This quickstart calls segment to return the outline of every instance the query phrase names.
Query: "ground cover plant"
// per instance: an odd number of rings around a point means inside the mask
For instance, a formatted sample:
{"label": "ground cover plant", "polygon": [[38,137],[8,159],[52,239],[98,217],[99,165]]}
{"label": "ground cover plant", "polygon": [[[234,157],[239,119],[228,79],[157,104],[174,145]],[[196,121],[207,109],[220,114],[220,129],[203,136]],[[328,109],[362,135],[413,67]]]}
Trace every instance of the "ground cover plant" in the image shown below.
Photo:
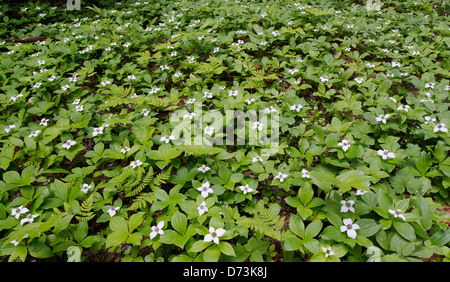
{"label": "ground cover plant", "polygon": [[[231,261],[448,261],[450,168],[449,145],[449,25],[445,3],[438,1],[294,1],[202,0],[196,1],[140,0],[90,4],[82,2],[79,10],[44,2],[0,5],[0,145],[0,253],[3,261],[174,261]],[[222,130],[230,119],[207,119],[207,113],[261,112],[264,119],[233,127],[231,132]],[[192,140],[199,135],[201,144],[177,144],[184,120],[192,127]],[[250,143],[251,131],[273,137],[272,126],[277,125],[277,135],[265,143]],[[235,140],[222,144],[214,142],[217,137]]]}

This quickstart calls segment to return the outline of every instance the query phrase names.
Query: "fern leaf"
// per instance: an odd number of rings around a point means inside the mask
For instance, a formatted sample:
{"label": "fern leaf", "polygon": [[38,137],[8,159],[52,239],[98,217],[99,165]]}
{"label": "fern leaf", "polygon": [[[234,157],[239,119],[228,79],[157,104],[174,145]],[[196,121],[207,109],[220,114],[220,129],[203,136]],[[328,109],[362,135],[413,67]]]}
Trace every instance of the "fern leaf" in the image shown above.
{"label": "fern leaf", "polygon": [[136,54],[140,56],[135,60],[140,64],[143,65],[147,65],[151,59],[152,57],[151,53],[147,50],[146,50],[142,52],[139,52]]}
{"label": "fern leaf", "polygon": [[85,200],[84,200],[82,204],[81,203],[80,211],[77,212],[77,214],[79,215],[75,216],[77,220],[81,221],[80,222],[84,221],[88,221],[92,219],[95,215],[93,211],[92,210],[94,205],[93,200],[93,195],[95,194],[90,194],[92,195]]}
{"label": "fern leaf", "polygon": [[147,186],[148,186],[153,178],[153,169],[151,166],[145,177],[142,180],[142,174],[143,176],[142,169],[140,175],[136,180],[139,178],[138,182],[142,181],[136,188],[126,194],[125,197],[133,197],[137,195]]}
{"label": "fern leaf", "polygon": [[236,222],[238,225],[242,225],[266,236],[268,236],[277,240],[281,240],[281,230],[284,224],[284,217],[280,217],[277,213],[274,213],[271,209],[267,209],[260,200],[255,207],[253,214],[253,218],[246,217],[244,216],[239,218]]}

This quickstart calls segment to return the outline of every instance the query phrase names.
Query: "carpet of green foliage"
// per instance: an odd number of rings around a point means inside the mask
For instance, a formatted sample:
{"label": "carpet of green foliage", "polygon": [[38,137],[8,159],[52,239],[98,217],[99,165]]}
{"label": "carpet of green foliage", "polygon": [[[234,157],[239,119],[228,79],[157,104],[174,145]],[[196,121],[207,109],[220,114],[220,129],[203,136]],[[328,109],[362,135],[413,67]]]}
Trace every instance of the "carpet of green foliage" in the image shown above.
{"label": "carpet of green foliage", "polygon": [[[450,261],[448,210],[450,184],[449,132],[450,122],[449,102],[450,32],[445,2],[419,0],[374,2],[370,1],[272,0],[200,0],[196,1],[135,0],[106,3],[99,0],[96,6],[82,1],[79,10],[67,10],[66,6],[43,2],[0,5],[0,255],[3,261],[251,261]],[[201,133],[219,125],[192,115],[194,101],[200,104],[200,113],[251,110],[277,113],[279,117],[279,137],[275,141],[278,149],[270,155],[263,155],[266,145],[206,143],[202,145],[181,145],[169,138],[176,127],[170,118],[174,112],[186,113]],[[226,136],[246,139],[248,135],[237,128]],[[270,134],[268,124],[262,124],[260,130]]]}

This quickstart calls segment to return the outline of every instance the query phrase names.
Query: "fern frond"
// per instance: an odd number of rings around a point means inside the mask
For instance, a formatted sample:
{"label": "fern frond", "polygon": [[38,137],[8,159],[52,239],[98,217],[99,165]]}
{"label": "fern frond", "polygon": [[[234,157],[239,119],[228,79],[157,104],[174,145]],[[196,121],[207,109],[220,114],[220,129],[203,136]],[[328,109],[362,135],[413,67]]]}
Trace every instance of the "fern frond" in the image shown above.
{"label": "fern frond", "polygon": [[238,225],[242,225],[266,236],[268,236],[277,240],[281,240],[281,233],[280,231],[284,224],[284,217],[280,217],[277,213],[275,213],[270,209],[266,208],[260,200],[255,207],[253,214],[253,218],[246,217],[244,216],[239,218],[236,222]]}
{"label": "fern frond", "polygon": [[126,185],[125,183],[125,188],[129,188],[137,186],[140,182],[142,180],[143,176],[144,169],[141,167],[139,167],[137,173],[136,177],[130,182],[129,181]]}
{"label": "fern frond", "polygon": [[[156,199],[153,192],[157,189],[169,179],[171,175],[171,166],[170,168],[162,172],[155,176],[154,175],[153,168],[150,168],[146,175],[142,180],[139,186],[128,193],[125,197],[134,197],[133,202],[129,208],[131,210],[144,209],[148,204],[152,204]],[[151,190],[150,192],[143,192],[144,189],[149,186]]]}
{"label": "fern frond", "polygon": [[154,190],[158,188],[160,188],[161,184],[165,184],[168,179],[170,178],[171,174],[171,168],[173,167],[171,167],[165,171],[162,172],[156,176],[152,185],[152,190]]}
{"label": "fern frond", "polygon": [[80,222],[84,221],[88,221],[92,219],[95,215],[93,211],[92,211],[94,204],[93,199],[93,195],[95,194],[91,194],[87,199],[82,202],[80,209],[81,210],[76,213],[79,214],[75,216],[77,220],[81,221]]}
{"label": "fern frond", "polygon": [[222,60],[216,57],[212,57],[210,56],[208,60],[211,63],[207,63],[203,62],[198,65],[198,69],[193,73],[205,75],[206,77],[210,77],[215,74],[219,74],[223,72],[223,71],[227,69],[227,67],[222,66]]}
{"label": "fern frond", "polygon": [[87,76],[91,76],[95,74],[97,72],[93,71],[96,69],[94,67],[90,66],[86,66],[82,67],[76,71],[75,70],[74,75],[79,76],[83,76],[83,75]]}
{"label": "fern frond", "polygon": [[143,65],[147,65],[151,59],[152,57],[151,53],[147,50],[146,50],[142,52],[139,52],[136,54],[140,56],[135,60],[140,64]]}
{"label": "fern frond", "polygon": [[[151,166],[145,177],[143,179],[142,177],[143,173],[139,176],[139,180],[138,183],[142,180],[142,181],[137,188],[134,189],[126,194],[125,197],[133,197],[137,195],[147,186],[148,186],[153,178],[153,169]],[[138,179],[137,177],[136,180]]]}
{"label": "fern frond", "polygon": [[149,204],[151,204],[157,200],[158,199],[154,196],[154,192],[153,191],[151,192],[141,193],[140,195],[135,198],[132,204],[129,208],[131,210],[143,209],[144,208]]}

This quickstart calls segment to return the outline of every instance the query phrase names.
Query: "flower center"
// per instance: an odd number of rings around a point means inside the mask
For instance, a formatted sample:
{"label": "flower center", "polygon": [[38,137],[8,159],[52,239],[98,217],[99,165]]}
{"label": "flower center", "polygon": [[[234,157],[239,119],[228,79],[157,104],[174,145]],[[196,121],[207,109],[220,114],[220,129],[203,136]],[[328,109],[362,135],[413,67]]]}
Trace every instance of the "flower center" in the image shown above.
{"label": "flower center", "polygon": [[352,229],[352,224],[348,224],[346,225],[347,229]]}
{"label": "flower center", "polygon": [[351,207],[351,205],[348,201],[346,204],[347,207]]}
{"label": "flower center", "polygon": [[217,233],[215,232],[213,232],[211,233],[212,237],[217,237]]}

